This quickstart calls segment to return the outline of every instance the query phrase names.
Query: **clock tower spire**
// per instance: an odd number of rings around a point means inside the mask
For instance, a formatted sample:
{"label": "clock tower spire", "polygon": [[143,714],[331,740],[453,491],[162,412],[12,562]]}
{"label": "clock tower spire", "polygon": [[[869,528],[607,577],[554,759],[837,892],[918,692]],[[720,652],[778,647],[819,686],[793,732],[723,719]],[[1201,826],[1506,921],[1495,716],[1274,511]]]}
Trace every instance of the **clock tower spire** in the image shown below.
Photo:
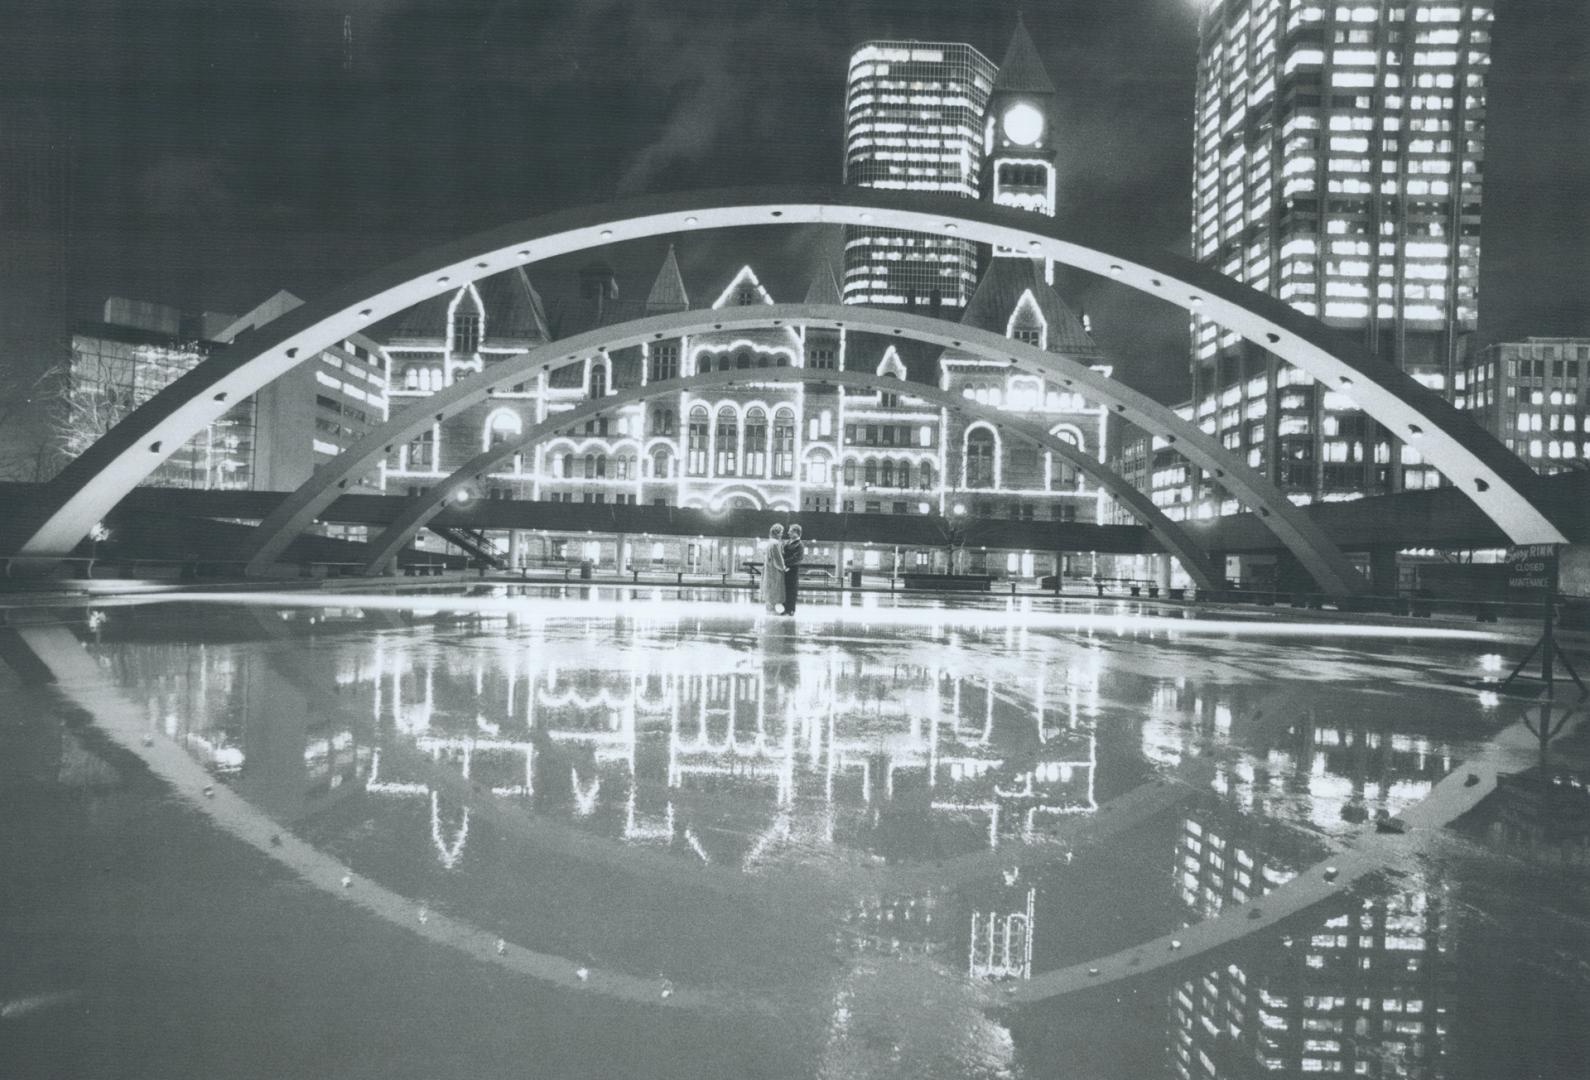
{"label": "clock tower spire", "polygon": [[[1016,28],[993,83],[984,123],[983,197],[990,202],[1055,216],[1056,178],[1053,120],[1055,89],[1019,14]],[[996,247],[994,257],[1030,257],[1023,253]],[[1052,265],[1045,263],[1045,278],[1052,283]]]}

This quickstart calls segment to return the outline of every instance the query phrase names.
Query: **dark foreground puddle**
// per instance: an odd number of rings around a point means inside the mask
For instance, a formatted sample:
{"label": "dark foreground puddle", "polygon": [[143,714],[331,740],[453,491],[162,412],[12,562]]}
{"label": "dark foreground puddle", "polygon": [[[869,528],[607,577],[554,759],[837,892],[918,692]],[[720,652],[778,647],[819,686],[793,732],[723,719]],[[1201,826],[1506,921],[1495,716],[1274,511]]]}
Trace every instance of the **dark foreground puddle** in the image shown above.
{"label": "dark foreground puddle", "polygon": [[0,1074],[26,1076],[1060,1076],[1135,1077],[1576,1075],[1586,1061],[1590,804],[1583,725],[1571,714],[1543,758],[1514,705],[1462,687],[1520,650],[1479,635],[1362,641],[1337,627],[1220,624],[1115,605],[907,604],[814,608],[785,623],[712,595],[499,589],[321,602],[285,598],[129,605],[9,621],[0,690],[4,967],[0,972]]}

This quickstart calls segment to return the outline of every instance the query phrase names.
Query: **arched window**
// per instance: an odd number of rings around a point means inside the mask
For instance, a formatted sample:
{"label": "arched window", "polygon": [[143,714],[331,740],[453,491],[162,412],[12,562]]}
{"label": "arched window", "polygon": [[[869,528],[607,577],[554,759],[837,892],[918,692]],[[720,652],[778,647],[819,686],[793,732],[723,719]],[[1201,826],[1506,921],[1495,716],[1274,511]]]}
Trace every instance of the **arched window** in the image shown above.
{"label": "arched window", "polygon": [[653,432],[658,435],[671,436],[676,433],[676,420],[674,412],[670,409],[664,408],[658,408],[653,411]]}
{"label": "arched window", "polygon": [[589,453],[585,455],[583,463],[584,467],[584,472],[583,474],[585,478],[594,478],[596,474],[596,455]]}
{"label": "arched window", "polygon": [[775,411],[774,418],[772,446],[773,460],[773,477],[777,479],[788,479],[794,477],[795,461],[795,419],[793,410],[786,407],[781,407]]}
{"label": "arched window", "polygon": [[932,464],[928,462],[922,462],[919,467],[919,484],[921,489],[925,491],[931,490],[934,485],[934,468]]}
{"label": "arched window", "polygon": [[574,457],[572,453],[565,453],[561,458],[562,463],[561,476],[565,478],[572,478],[574,474]]}
{"label": "arched window", "polygon": [[595,475],[600,478],[605,478],[608,472],[607,467],[608,460],[606,454],[598,454],[595,461],[596,469]]}
{"label": "arched window", "polygon": [[770,363],[768,355],[766,353],[762,353],[757,356],[756,365],[759,368],[765,368],[769,367]]}
{"label": "arched window", "polygon": [[744,449],[745,461],[744,476],[761,477],[767,475],[768,455],[768,438],[767,415],[761,407],[753,407],[747,412],[745,422]]}
{"label": "arched window", "polygon": [[899,488],[905,489],[911,487],[911,465],[909,461],[899,463],[897,474],[897,484]]}
{"label": "arched window", "polygon": [[738,475],[739,452],[738,439],[738,418],[733,408],[725,405],[717,412],[715,438],[716,468],[715,475],[725,477]]}
{"label": "arched window", "polygon": [[882,486],[887,488],[891,488],[895,486],[895,469],[894,462],[889,460],[884,460],[881,465],[879,481]]}
{"label": "arched window", "polygon": [[688,456],[686,465],[689,476],[705,476],[707,472],[707,461],[710,419],[708,411],[704,405],[696,405],[690,410],[687,437]]}
{"label": "arched window", "polygon": [[782,353],[778,353],[776,360],[776,366],[780,368],[784,368],[789,366],[789,360],[788,356]]}
{"label": "arched window", "polygon": [[879,484],[878,463],[873,459],[868,459],[864,464],[864,468],[863,483],[869,486],[873,486]]}
{"label": "arched window", "polygon": [[994,433],[986,428],[976,428],[968,433],[966,441],[966,487],[972,488],[992,489],[995,484],[995,462],[996,446]]}
{"label": "arched window", "polygon": [[654,478],[665,479],[671,476],[671,456],[666,449],[657,449],[652,456],[652,474]]}
{"label": "arched window", "polygon": [[590,397],[595,398],[607,396],[608,388],[608,373],[606,363],[593,360],[590,375]]}
{"label": "arched window", "polygon": [[404,383],[405,390],[415,390],[419,389],[419,384],[420,372],[418,368],[411,367],[405,370]]}
{"label": "arched window", "polygon": [[732,367],[732,358],[726,354],[719,358],[718,371],[729,371]]}
{"label": "arched window", "polygon": [[517,413],[507,409],[499,409],[489,416],[483,441],[483,448],[489,449],[508,441],[522,433],[522,422]]}
{"label": "arched window", "polygon": [[751,366],[751,361],[748,354],[741,352],[735,358],[735,365],[736,369],[749,369]]}

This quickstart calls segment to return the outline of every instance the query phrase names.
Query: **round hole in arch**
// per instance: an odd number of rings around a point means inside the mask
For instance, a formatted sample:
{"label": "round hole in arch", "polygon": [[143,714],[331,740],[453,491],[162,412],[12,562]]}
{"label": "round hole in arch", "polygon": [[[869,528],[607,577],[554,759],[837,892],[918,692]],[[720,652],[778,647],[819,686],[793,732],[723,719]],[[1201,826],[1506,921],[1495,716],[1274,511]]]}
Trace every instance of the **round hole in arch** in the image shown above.
{"label": "round hole in arch", "polygon": [[694,226],[694,225],[698,224],[699,219],[695,216],[687,216],[684,220],[686,225]]}
{"label": "round hole in arch", "polygon": [[771,216],[776,218],[783,216],[783,211],[775,209],[771,211]]}
{"label": "round hole in arch", "polygon": [[490,265],[485,261],[477,261],[476,266],[478,268],[485,269]]}
{"label": "round hole in arch", "polygon": [[1162,287],[1162,281],[1157,278],[1152,278],[1151,281],[1152,286],[1157,287]]}
{"label": "round hole in arch", "polygon": [[528,249],[522,249],[516,252],[517,257],[521,259],[528,259],[531,255],[531,251]]}
{"label": "round hole in arch", "polygon": [[610,239],[613,235],[613,230],[609,229],[603,229],[599,234],[602,239]]}
{"label": "round hole in arch", "polygon": [[654,333],[653,338],[655,340],[660,340],[665,336],[660,332],[658,333]]}
{"label": "round hole in arch", "polygon": [[1204,301],[1202,296],[1196,295],[1191,295],[1189,298],[1189,304],[1194,307],[1201,307]]}
{"label": "round hole in arch", "polygon": [[158,440],[151,443],[149,447],[150,452],[159,454],[161,452],[162,442]]}
{"label": "round hole in arch", "polygon": [[1271,516],[1271,513],[1269,509],[1261,506],[1258,511],[1261,517],[1267,518]]}
{"label": "round hole in arch", "polygon": [[359,317],[366,319],[370,317],[373,313],[371,308],[363,308],[358,313]]}
{"label": "round hole in arch", "polygon": [[217,402],[223,402],[227,400],[228,396],[227,392],[219,392],[214,395],[213,400]]}
{"label": "round hole in arch", "polygon": [[952,341],[952,347],[958,348],[962,348],[962,342],[958,341]]}
{"label": "round hole in arch", "polygon": [[1421,436],[1425,433],[1421,426],[1414,424],[1410,424],[1408,427],[1409,435],[1415,437]]}
{"label": "round hole in arch", "polygon": [[1280,336],[1277,334],[1269,331],[1266,335],[1267,341],[1272,344],[1278,344],[1280,341]]}
{"label": "round hole in arch", "polygon": [[294,347],[295,348],[290,348],[285,351],[285,355],[290,359],[296,358],[298,354],[298,348]]}
{"label": "round hole in arch", "polygon": [[719,323],[714,325],[714,330],[723,330],[723,324]]}
{"label": "round hole in arch", "polygon": [[1483,493],[1488,491],[1490,487],[1489,483],[1482,478],[1476,478],[1474,482],[1478,492]]}
{"label": "round hole in arch", "polygon": [[1119,264],[1111,264],[1109,267],[1109,271],[1112,276],[1121,276],[1124,272],[1124,267]]}
{"label": "round hole in arch", "polygon": [[348,480],[345,478],[338,481],[337,486],[340,489],[346,489],[348,485]]}
{"label": "round hole in arch", "polygon": [[1223,478],[1225,474],[1223,470],[1218,468],[1214,470],[1214,474],[1216,478]]}
{"label": "round hole in arch", "polygon": [[1353,381],[1349,376],[1343,375],[1339,377],[1339,383],[1344,386],[1349,386],[1353,385]]}
{"label": "round hole in arch", "polygon": [[1117,404],[1113,407],[1117,413],[1124,413],[1125,409],[1125,406],[1121,404]]}
{"label": "round hole in arch", "polygon": [[903,330],[899,328],[895,328],[893,331],[894,335],[898,336],[903,334]]}

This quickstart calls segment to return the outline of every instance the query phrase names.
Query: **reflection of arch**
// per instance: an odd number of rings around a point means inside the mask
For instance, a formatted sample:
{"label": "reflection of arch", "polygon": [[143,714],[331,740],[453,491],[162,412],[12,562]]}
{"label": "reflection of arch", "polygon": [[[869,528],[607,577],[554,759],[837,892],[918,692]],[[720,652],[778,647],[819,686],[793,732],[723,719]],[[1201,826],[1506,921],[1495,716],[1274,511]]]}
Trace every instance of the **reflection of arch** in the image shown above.
{"label": "reflection of arch", "polygon": [[[589,401],[529,429],[515,447],[497,448],[480,455],[407,506],[401,516],[375,541],[367,572],[378,572],[400,548],[444,507],[448,494],[474,477],[490,470],[498,454],[532,446],[557,435],[563,427],[584,422],[585,418],[654,395],[676,393],[683,389],[733,385],[738,373],[727,372],[629,388],[603,402]],[[1212,587],[1217,580],[1206,558],[1181,525],[1169,520],[1147,497],[1102,464],[1086,456],[1046,431],[1043,426],[968,402],[951,393],[925,384],[913,384],[913,391],[936,406],[969,415],[982,423],[992,422],[1063,457],[1094,478],[1154,533],[1171,553],[1181,560],[1190,577],[1202,587]],[[867,390],[876,389],[885,377],[860,372],[812,371],[793,368],[757,376],[762,379],[787,383],[808,382]]]}
{"label": "reflection of arch", "polygon": [[[1219,480],[1234,497],[1257,509],[1260,517],[1327,593],[1345,594],[1364,588],[1362,578],[1303,511],[1293,505],[1266,479],[1174,411],[1074,359],[1022,345],[991,332],[931,318],[857,306],[801,305],[674,313],[602,328],[501,360],[480,376],[432,397],[362,438],[340,457],[320,468],[311,480],[275,508],[250,546],[250,572],[261,572],[336,496],[340,486],[376,467],[393,441],[482,400],[492,389],[512,385],[564,363],[577,362],[581,353],[604,343],[615,350],[650,340],[697,333],[703,326],[744,328],[781,326],[801,322],[813,326],[895,334],[956,349],[984,360],[1000,360],[1015,372],[1036,371],[1110,409],[1119,418],[1173,443],[1187,458]],[[988,419],[1007,429],[1025,420],[951,396],[935,387],[912,383],[913,396]],[[1134,508],[1141,493],[1081,454],[1077,465]],[[731,372],[662,384],[686,392],[702,387],[737,386],[745,376]],[[626,391],[605,400],[606,406],[627,405],[641,398]],[[756,383],[789,381],[784,370],[755,375]],[[547,422],[550,431],[567,422],[565,412]],[[607,411],[599,408],[577,412],[583,418]],[[704,463],[707,436],[703,427],[700,446]],[[1053,438],[1038,426],[1042,443]]]}
{"label": "reflection of arch", "polygon": [[[938,234],[954,229],[967,240],[1019,250],[1091,272],[1176,304],[1251,340],[1352,398],[1353,403],[1399,436],[1413,441],[1424,459],[1453,481],[1515,543],[1566,543],[1566,535],[1530,497],[1539,484],[1531,469],[1473,421],[1394,366],[1380,361],[1347,335],[1198,263],[1163,252],[1118,253],[1108,244],[1066,234],[1055,219],[951,196],[840,186],[787,189],[752,189],[639,197],[510,224],[393,264],[321,301],[303,305],[216,354],[141,406],[66,467],[46,489],[37,523],[19,549],[26,554],[65,554],[127,493],[197,432],[270,381],[369,325],[458,285],[527,263],[615,242],[678,232],[757,224],[869,225]],[[1343,559],[1325,578],[1333,591],[1356,580]],[[1274,515],[1285,509],[1267,499],[1258,501]]]}

